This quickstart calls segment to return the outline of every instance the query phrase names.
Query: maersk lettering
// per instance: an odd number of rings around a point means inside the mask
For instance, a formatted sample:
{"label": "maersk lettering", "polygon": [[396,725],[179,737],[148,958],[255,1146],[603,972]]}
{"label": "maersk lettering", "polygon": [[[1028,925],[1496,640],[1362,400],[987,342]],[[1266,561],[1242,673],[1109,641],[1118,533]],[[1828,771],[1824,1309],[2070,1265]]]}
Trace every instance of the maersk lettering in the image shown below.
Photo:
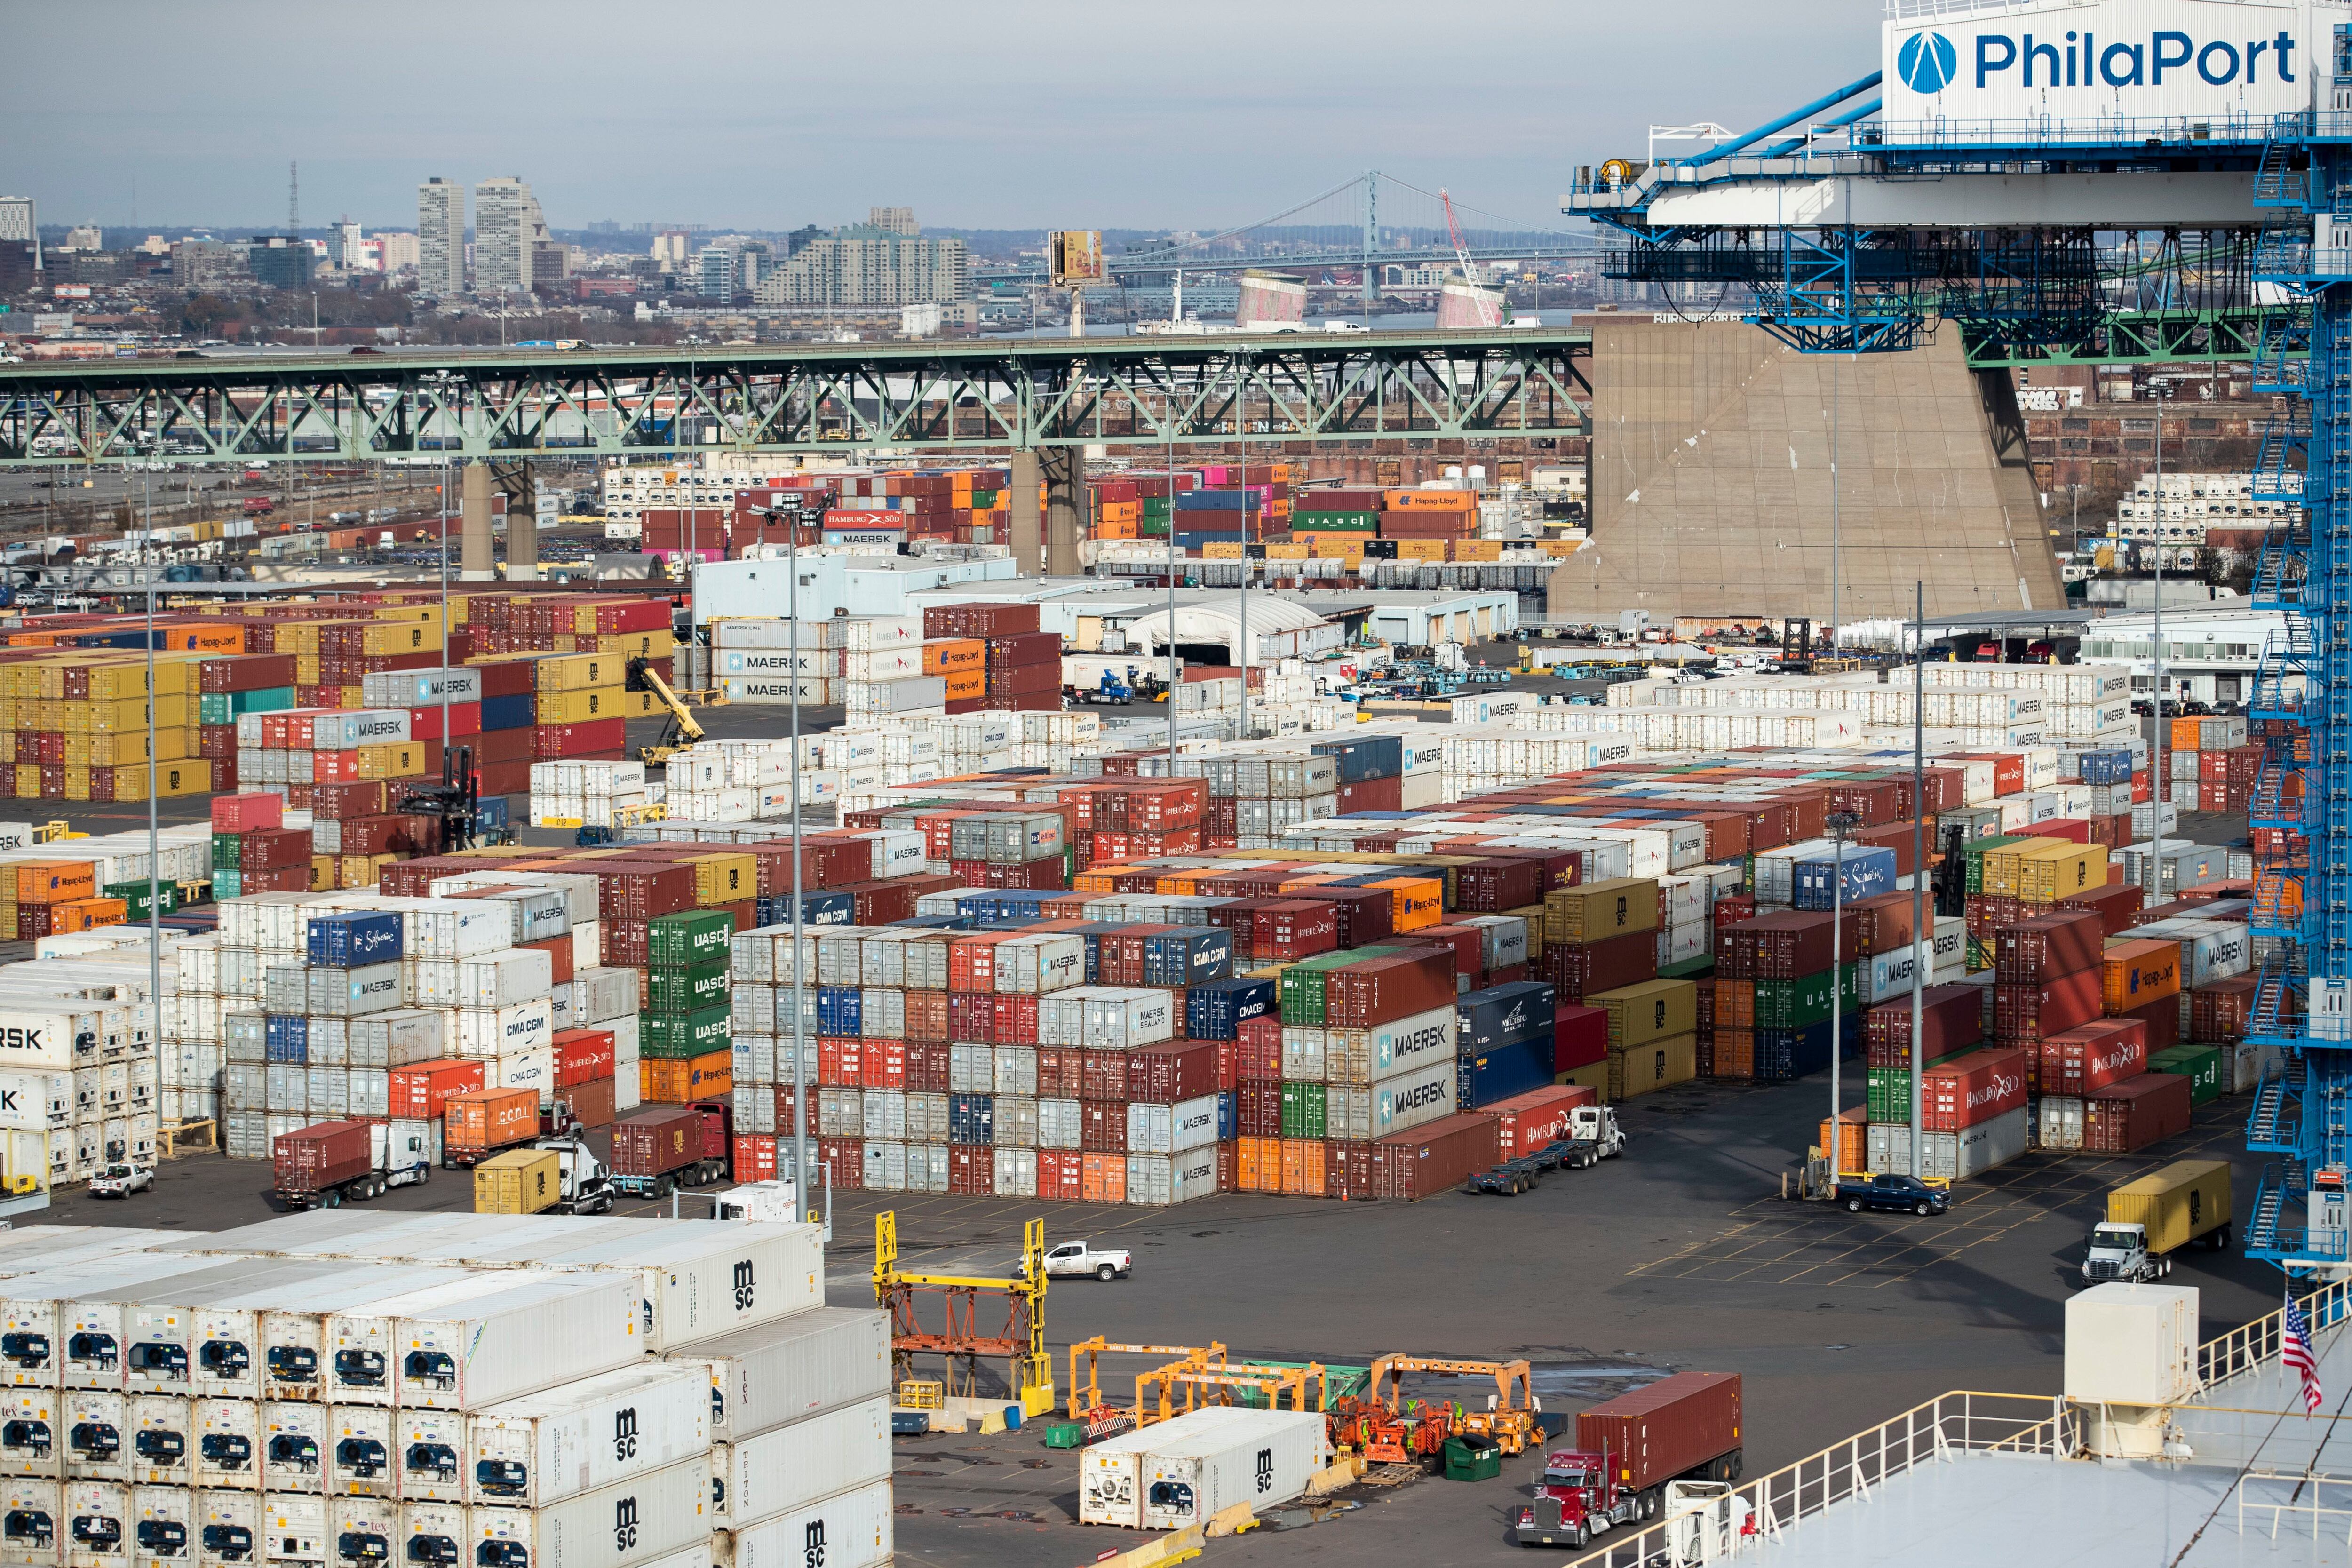
{"label": "maersk lettering", "polygon": [[38,1027],[0,1027],[0,1049],[38,1051],[44,1048],[43,1030]]}
{"label": "maersk lettering", "polygon": [[1454,1094],[1454,1086],[1442,1082],[1433,1082],[1400,1093],[1393,1099],[1391,1114],[1400,1114],[1442,1100],[1450,1100]]}

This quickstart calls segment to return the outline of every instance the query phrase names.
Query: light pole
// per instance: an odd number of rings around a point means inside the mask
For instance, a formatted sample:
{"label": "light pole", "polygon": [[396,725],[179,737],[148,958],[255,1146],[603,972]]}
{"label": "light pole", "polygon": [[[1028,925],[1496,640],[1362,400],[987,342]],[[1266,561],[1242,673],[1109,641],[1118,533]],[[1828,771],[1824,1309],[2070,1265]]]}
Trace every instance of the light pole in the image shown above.
{"label": "light pole", "polygon": [[1842,1100],[1842,925],[1843,851],[1846,835],[1861,821],[1854,814],[1837,812],[1828,815],[1824,822],[1832,836],[1836,858],[1832,869],[1832,962],[1831,973],[1830,1102],[1832,1182],[1843,1173],[1836,1170],[1843,1144]]}

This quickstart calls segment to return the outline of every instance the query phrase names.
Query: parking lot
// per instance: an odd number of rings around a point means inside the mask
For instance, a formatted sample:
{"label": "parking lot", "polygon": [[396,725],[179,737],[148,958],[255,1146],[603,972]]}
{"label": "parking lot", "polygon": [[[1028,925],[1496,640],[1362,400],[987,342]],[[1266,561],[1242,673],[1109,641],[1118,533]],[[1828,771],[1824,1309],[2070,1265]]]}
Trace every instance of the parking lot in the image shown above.
{"label": "parking lot", "polygon": [[[1622,1107],[1629,1152],[1590,1172],[1557,1173],[1518,1198],[1449,1194],[1417,1204],[1347,1204],[1232,1194],[1162,1211],[878,1193],[836,1194],[827,1296],[837,1304],[869,1300],[875,1214],[896,1211],[904,1268],[1000,1275],[1016,1267],[1022,1221],[1043,1216],[1049,1241],[1089,1237],[1135,1254],[1131,1279],[1055,1280],[1045,1305],[1058,1384],[1066,1379],[1066,1344],[1088,1336],[1166,1344],[1226,1343],[1237,1355],[1360,1366],[1385,1352],[1530,1360],[1547,1409],[1575,1409],[1675,1369],[1736,1370],[1746,1377],[1748,1475],[1760,1474],[1948,1389],[2054,1393],[2060,1383],[2063,1316],[2083,1240],[2108,1186],[2188,1152],[2234,1159],[2239,1216],[2250,1207],[2258,1163],[2242,1152],[2242,1098],[2201,1108],[2191,1132],[2137,1156],[2109,1158],[2033,1154],[1959,1190],[1948,1216],[1864,1215],[1779,1199],[1780,1176],[1826,1109],[1825,1080],[1762,1088],[1702,1082],[1637,1100]],[[1036,1428],[1000,1436],[941,1435],[898,1443],[900,1558],[929,1568],[1080,1563],[1139,1539],[1076,1524],[1075,1456],[1045,1448]],[[1299,1531],[1259,1531],[1211,1548],[1220,1562],[1386,1559],[1444,1563],[1521,1561],[1504,1531],[1533,1462],[1511,1461],[1500,1484],[1422,1480],[1349,1494],[1362,1504]],[[269,1213],[265,1168],[204,1155],[165,1166],[155,1193],[118,1203],[62,1194],[50,1219],[221,1229]],[[2185,1254],[2172,1280],[2200,1287],[2208,1337],[2274,1306],[2275,1273],[2236,1254]],[[398,1209],[461,1210],[471,1206],[467,1177],[441,1173],[377,1201]],[[1105,1362],[1105,1391],[1125,1401],[1144,1360]],[[668,1205],[629,1204],[618,1213],[668,1213]]]}

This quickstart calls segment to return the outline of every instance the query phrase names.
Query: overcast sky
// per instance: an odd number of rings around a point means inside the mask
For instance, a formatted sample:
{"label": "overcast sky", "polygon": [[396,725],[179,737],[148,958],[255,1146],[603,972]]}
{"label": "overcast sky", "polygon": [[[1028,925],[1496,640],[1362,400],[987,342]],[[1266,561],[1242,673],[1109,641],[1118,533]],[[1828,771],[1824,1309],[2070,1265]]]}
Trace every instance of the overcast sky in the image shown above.
{"label": "overcast sky", "polygon": [[1642,150],[1648,123],[1712,119],[1743,131],[1875,67],[1876,0],[1495,0],[1484,5],[1377,0],[1197,0],[1190,5],[953,0],[814,5],[799,0],[697,0],[693,5],[523,0],[298,5],[284,0],[85,0],[7,7],[8,90],[0,96],[0,192],[36,196],[41,221],[283,226],[289,160],[299,160],[305,226],[347,214],[373,227],[414,227],[419,180],[516,174],[530,182],[555,227],[606,219],[775,229],[861,219],[872,204],[910,205],[924,223],[954,226],[1223,227],[1273,214],[1372,167],[1527,224],[1552,222],[1574,165]]}

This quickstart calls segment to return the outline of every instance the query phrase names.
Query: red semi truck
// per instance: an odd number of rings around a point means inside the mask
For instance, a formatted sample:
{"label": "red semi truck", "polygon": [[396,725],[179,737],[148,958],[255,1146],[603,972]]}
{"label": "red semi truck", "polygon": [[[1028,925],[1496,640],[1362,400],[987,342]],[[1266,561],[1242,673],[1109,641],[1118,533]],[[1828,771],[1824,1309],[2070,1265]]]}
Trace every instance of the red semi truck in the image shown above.
{"label": "red semi truck", "polygon": [[716,1100],[684,1105],[650,1107],[613,1123],[611,1178],[614,1189],[633,1195],[659,1199],[679,1186],[701,1186],[730,1176],[731,1107]]}
{"label": "red semi truck", "polygon": [[1578,1414],[1575,1447],[1549,1450],[1530,1506],[1519,1510],[1514,1525],[1518,1544],[1584,1548],[1593,1534],[1613,1526],[1652,1520],[1661,1512],[1668,1482],[1683,1479],[1731,1482],[1743,1469],[1741,1384],[1739,1374],[1691,1372],[1671,1376]]}
{"label": "red semi truck", "polygon": [[274,1189],[278,1202],[289,1208],[332,1207],[348,1201],[368,1201],[390,1187],[422,1183],[428,1179],[431,1164],[429,1151],[407,1146],[392,1148],[391,1130],[384,1123],[334,1120],[278,1135],[272,1146]]}

